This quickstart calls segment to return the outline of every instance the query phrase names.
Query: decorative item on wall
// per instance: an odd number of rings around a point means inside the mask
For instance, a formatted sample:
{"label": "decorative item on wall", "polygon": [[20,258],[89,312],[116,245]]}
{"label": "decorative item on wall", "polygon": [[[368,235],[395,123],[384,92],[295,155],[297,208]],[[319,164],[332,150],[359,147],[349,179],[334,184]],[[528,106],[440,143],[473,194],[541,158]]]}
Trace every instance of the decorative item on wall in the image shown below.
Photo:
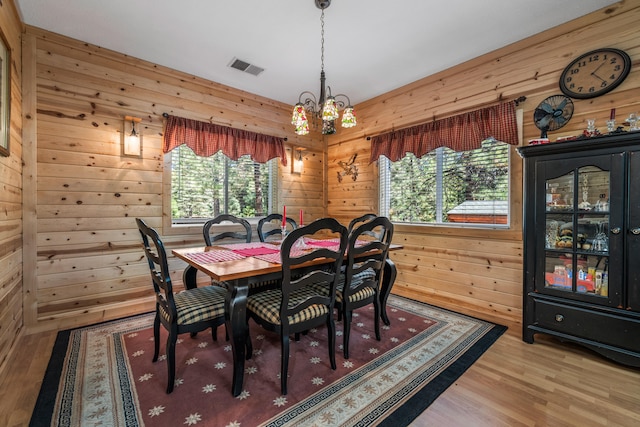
{"label": "decorative item on wall", "polygon": [[[305,135],[309,133],[309,121],[307,115],[307,109],[310,113],[311,120],[322,121],[322,134],[325,135],[336,133],[335,121],[339,116],[339,109],[343,109],[343,113],[341,122],[343,127],[347,128],[356,126],[357,123],[353,107],[348,97],[343,94],[332,96],[330,86],[325,87],[326,81],[324,69],[324,10],[330,6],[331,0],[315,0],[316,6],[322,10],[321,15],[321,68],[320,79],[321,85],[319,99],[311,92],[305,91],[300,94],[298,103],[294,106],[291,123],[295,126],[295,133],[299,135]],[[346,102],[339,99],[344,98]]]}
{"label": "decorative item on wall", "polygon": [[7,43],[2,34],[0,34],[0,155],[5,156],[10,156],[10,149],[9,145],[10,141],[10,87],[10,51]]}
{"label": "decorative item on wall", "polygon": [[[124,129],[122,133],[122,155],[125,156],[142,158],[142,136],[138,129],[136,131],[136,123],[141,123],[141,118],[138,118],[130,116],[126,116],[124,122]],[[129,123],[131,126],[131,131],[126,130]]]}
{"label": "decorative item on wall", "polygon": [[358,169],[355,161],[357,157],[357,152],[346,162],[342,161],[338,161],[338,165],[344,170],[338,171],[337,174],[338,182],[342,182],[343,176],[351,176],[353,181],[356,181],[358,176]]}
{"label": "decorative item on wall", "polygon": [[294,148],[292,151],[292,173],[299,174],[301,174],[303,170],[303,159],[302,154],[303,150],[299,148]]}
{"label": "decorative item on wall", "polygon": [[570,98],[563,95],[552,95],[541,102],[536,108],[533,116],[536,127],[541,130],[541,138],[547,138],[547,132],[559,129],[565,125],[569,121],[573,114],[574,109],[574,105]]}
{"label": "decorative item on wall", "polygon": [[601,48],[583,54],[576,58],[564,69],[559,82],[561,91],[566,95],[576,99],[588,99],[602,95],[612,90],[625,80],[631,70],[631,60],[628,54],[621,50],[613,48]]}

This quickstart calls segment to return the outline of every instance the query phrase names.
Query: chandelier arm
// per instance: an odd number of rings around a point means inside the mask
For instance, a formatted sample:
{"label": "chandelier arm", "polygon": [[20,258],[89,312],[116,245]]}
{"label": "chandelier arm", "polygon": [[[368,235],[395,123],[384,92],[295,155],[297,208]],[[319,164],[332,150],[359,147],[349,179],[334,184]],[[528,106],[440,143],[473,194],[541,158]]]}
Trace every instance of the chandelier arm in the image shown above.
{"label": "chandelier arm", "polygon": [[[300,103],[304,105],[308,105],[312,104],[317,105],[317,100],[315,96],[312,92],[308,91],[304,91],[299,95],[299,99],[298,103]],[[303,97],[305,94],[309,96],[303,101]]]}
{"label": "chandelier arm", "polygon": [[[338,94],[334,96],[335,101],[336,99],[336,104],[341,108],[351,107],[351,103],[349,98],[347,95],[343,94]],[[347,102],[345,103],[344,101],[338,100],[339,97],[343,97],[346,98]]]}

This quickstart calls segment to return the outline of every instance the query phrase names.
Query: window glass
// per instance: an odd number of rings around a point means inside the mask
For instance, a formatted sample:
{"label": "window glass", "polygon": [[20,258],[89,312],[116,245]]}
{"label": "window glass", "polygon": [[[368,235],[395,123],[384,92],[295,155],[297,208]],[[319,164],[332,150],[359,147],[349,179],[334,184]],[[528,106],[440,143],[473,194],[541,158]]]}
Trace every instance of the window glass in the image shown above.
{"label": "window glass", "polygon": [[171,211],[173,223],[197,223],[224,213],[246,218],[264,216],[269,209],[269,204],[272,194],[271,176],[276,158],[264,164],[254,162],[247,154],[236,161],[230,159],[220,152],[210,157],[202,157],[195,155],[191,149],[184,145],[171,150]]}
{"label": "window glass", "polygon": [[380,198],[381,214],[388,216],[392,221],[410,223],[483,224],[494,226],[498,224],[508,224],[509,208],[509,145],[492,139],[488,139],[482,142],[481,148],[462,152],[457,152],[446,147],[439,148],[418,159],[414,154],[408,154],[402,159],[396,162],[391,162],[384,156],[380,158]]}

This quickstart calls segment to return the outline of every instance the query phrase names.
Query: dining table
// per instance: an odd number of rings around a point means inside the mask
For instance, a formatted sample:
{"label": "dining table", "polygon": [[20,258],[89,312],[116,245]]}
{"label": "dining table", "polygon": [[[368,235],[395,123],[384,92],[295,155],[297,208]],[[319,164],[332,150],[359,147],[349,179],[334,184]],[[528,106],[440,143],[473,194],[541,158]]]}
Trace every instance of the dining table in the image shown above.
{"label": "dining table", "polygon": [[[251,284],[275,281],[282,278],[282,266],[280,262],[279,242],[250,242],[248,243],[236,243],[173,249],[172,254],[188,264],[183,273],[183,281],[185,288],[190,289],[197,287],[197,273],[202,272],[215,281],[227,283],[229,288],[225,303],[225,323],[232,348],[233,359],[232,394],[236,397],[242,392],[245,360],[251,359],[251,354],[247,354],[248,327],[246,315],[247,298]],[[380,290],[381,318],[386,325],[390,324],[386,311],[386,303],[397,274],[395,264],[387,257]],[[298,267],[304,270],[329,262],[321,257]],[[328,245],[328,241],[316,241],[317,248]],[[402,249],[401,245],[391,244],[390,250]],[[308,245],[312,250],[314,242],[307,240]]]}

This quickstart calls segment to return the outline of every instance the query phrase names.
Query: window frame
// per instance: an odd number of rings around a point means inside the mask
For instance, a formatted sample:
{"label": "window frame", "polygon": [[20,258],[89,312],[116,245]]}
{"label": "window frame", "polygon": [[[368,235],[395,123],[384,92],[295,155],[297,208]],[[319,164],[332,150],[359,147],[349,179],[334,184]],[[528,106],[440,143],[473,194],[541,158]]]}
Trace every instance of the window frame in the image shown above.
{"label": "window frame", "polygon": [[[521,240],[523,223],[522,217],[524,195],[523,190],[523,161],[516,151],[517,146],[509,146],[509,204],[509,211],[507,224],[472,224],[450,223],[416,223],[394,222],[395,230],[400,233],[412,233],[429,234],[431,230],[438,235],[445,233],[450,237],[481,238],[499,238],[507,240]],[[516,116],[519,142],[523,140],[523,108],[516,108]],[[379,210],[381,214],[383,200],[381,179],[382,175],[380,160],[378,160],[378,187],[377,191],[378,195]]]}
{"label": "window frame", "polygon": [[[431,222],[393,222],[396,224],[408,224],[459,227],[465,228],[469,227],[480,228],[494,228],[498,229],[507,228],[509,225],[511,214],[510,204],[511,192],[511,175],[512,161],[510,153],[512,150],[509,144],[503,143],[506,147],[508,151],[507,156],[508,165],[507,192],[507,201],[509,208],[507,214],[507,224],[491,223],[457,222],[441,222],[437,221]],[[443,208],[443,203],[444,179],[443,175],[444,147],[440,147],[430,152],[435,154],[436,162],[436,174],[435,178],[436,196],[436,202],[435,211],[436,220],[442,219],[444,215]],[[381,155],[379,168],[380,184],[379,182],[380,214],[388,217],[388,212],[390,195],[384,191],[390,189],[390,173],[385,170],[394,163],[385,157]]]}
{"label": "window frame", "polygon": [[[202,234],[202,227],[208,218],[204,218],[200,221],[177,223],[173,222],[171,206],[172,162],[172,152],[163,154],[162,202],[162,226],[164,235]],[[271,188],[270,196],[268,202],[268,212],[272,212],[274,206],[278,206],[278,201],[279,193],[278,189],[280,180],[279,179],[281,168],[278,158],[277,157],[270,167],[270,176],[269,180]],[[254,217],[252,218],[245,218],[253,227],[257,226],[260,217]],[[214,226],[221,231],[225,231],[227,227],[223,224]],[[229,225],[229,230],[235,226]]]}

